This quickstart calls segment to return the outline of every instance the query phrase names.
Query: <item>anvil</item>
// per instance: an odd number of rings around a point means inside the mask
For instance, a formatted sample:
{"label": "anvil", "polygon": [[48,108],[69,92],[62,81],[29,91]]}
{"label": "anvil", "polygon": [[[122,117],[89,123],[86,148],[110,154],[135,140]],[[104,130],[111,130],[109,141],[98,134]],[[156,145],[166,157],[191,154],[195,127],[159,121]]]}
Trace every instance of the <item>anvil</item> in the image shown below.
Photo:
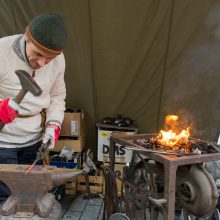
{"label": "anvil", "polygon": [[11,190],[11,194],[3,205],[1,210],[1,214],[6,220],[9,215],[11,220],[14,215],[15,219],[20,218],[27,218],[32,219],[33,216],[38,216],[42,218],[51,219],[51,220],[60,219],[61,209],[61,205],[55,200],[55,196],[51,193],[47,192],[57,186],[61,185],[71,180],[83,171],[79,170],[75,170],[53,167],[55,166],[45,166],[39,165],[35,166],[31,173],[25,175],[25,171],[28,169],[29,165],[5,164],[0,164],[0,180],[4,182]]}

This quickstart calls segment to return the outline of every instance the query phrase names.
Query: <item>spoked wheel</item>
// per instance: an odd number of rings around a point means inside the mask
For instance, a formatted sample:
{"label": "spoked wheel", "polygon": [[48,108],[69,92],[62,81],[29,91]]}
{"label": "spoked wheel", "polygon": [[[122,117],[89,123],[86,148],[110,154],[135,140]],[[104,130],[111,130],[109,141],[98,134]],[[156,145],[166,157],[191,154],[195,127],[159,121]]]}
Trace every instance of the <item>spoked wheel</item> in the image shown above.
{"label": "spoked wheel", "polygon": [[157,177],[158,179],[159,173],[157,167],[154,161],[146,159],[136,164],[130,176],[130,180],[131,184],[135,187],[125,186],[125,192],[127,203],[126,212],[130,219],[140,220],[144,220],[147,219],[146,213],[146,209],[149,207],[149,203],[148,198],[150,196],[156,197],[159,195],[158,190]]}

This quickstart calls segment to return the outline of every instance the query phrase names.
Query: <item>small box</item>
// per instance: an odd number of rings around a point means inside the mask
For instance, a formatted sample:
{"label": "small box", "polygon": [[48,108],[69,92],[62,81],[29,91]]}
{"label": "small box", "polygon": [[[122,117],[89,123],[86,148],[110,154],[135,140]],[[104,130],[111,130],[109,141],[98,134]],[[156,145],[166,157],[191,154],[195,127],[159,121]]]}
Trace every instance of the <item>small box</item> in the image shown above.
{"label": "small box", "polygon": [[59,152],[53,151],[49,151],[47,155],[48,155],[47,160],[48,162],[49,160],[49,165],[56,166],[60,168],[76,169],[80,169],[81,168],[82,158],[82,154],[79,152],[75,152],[71,155],[67,155],[71,157],[68,158]]}
{"label": "small box", "polygon": [[77,177],[76,176],[74,177],[69,181],[65,184],[65,194],[68,195],[75,195],[76,193],[76,185]]}
{"label": "small box", "polygon": [[65,185],[65,194],[68,195],[75,195],[76,193],[76,179],[71,182],[67,182]]}
{"label": "small box", "polygon": [[[109,153],[110,141],[110,137],[112,133],[120,135],[129,135],[136,134],[137,132],[137,128],[133,127],[134,128],[128,127],[121,127],[109,125],[97,124],[98,130],[98,161],[109,162]],[[115,162],[118,163],[130,163],[132,159],[133,153],[133,151],[131,150],[124,149],[124,147],[117,143],[116,142],[115,151]]]}
{"label": "small box", "polygon": [[69,137],[80,137],[84,135],[84,126],[85,122],[84,113],[83,111],[81,112],[65,112],[63,123],[62,123],[60,136]]}
{"label": "small box", "polygon": [[59,152],[64,148],[62,147],[67,146],[74,150],[74,152],[82,152],[83,148],[84,150],[85,142],[85,138],[86,137],[82,136],[81,137],[76,139],[72,138],[65,138],[61,137],[58,141],[57,144],[56,144],[54,149],[51,149],[54,151]]}
{"label": "small box", "polygon": [[[98,176],[89,176],[89,180],[90,192],[93,193],[98,193],[103,194],[103,188],[104,176],[102,175]],[[77,176],[77,192],[85,192],[86,190],[86,182],[85,177],[84,175],[81,175]]]}

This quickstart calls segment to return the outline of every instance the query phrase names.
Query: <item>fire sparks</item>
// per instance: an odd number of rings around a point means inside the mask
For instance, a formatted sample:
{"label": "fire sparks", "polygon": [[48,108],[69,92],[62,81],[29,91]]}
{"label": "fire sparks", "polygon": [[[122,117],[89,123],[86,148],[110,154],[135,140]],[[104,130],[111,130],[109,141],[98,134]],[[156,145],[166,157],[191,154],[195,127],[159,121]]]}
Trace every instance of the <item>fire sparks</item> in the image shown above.
{"label": "fire sparks", "polygon": [[165,119],[164,130],[161,130],[158,136],[157,137],[157,141],[162,144],[168,146],[172,147],[181,143],[181,142],[185,142],[186,143],[190,134],[189,131],[190,127],[188,127],[185,129],[179,130],[181,129],[179,123],[179,116],[175,115],[167,115]]}

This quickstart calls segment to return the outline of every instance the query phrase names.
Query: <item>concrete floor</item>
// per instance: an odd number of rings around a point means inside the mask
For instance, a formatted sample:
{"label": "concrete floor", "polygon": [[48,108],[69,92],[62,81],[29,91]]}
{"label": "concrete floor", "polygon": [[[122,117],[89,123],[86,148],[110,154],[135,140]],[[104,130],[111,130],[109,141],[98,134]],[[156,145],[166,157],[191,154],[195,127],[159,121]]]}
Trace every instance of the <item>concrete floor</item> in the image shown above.
{"label": "concrete floor", "polygon": [[65,198],[61,202],[63,209],[63,215],[62,219],[65,220],[91,220],[102,220],[103,218],[104,203],[102,198],[86,199],[83,198],[83,195],[79,195],[78,197],[73,198],[70,196],[65,196]]}

